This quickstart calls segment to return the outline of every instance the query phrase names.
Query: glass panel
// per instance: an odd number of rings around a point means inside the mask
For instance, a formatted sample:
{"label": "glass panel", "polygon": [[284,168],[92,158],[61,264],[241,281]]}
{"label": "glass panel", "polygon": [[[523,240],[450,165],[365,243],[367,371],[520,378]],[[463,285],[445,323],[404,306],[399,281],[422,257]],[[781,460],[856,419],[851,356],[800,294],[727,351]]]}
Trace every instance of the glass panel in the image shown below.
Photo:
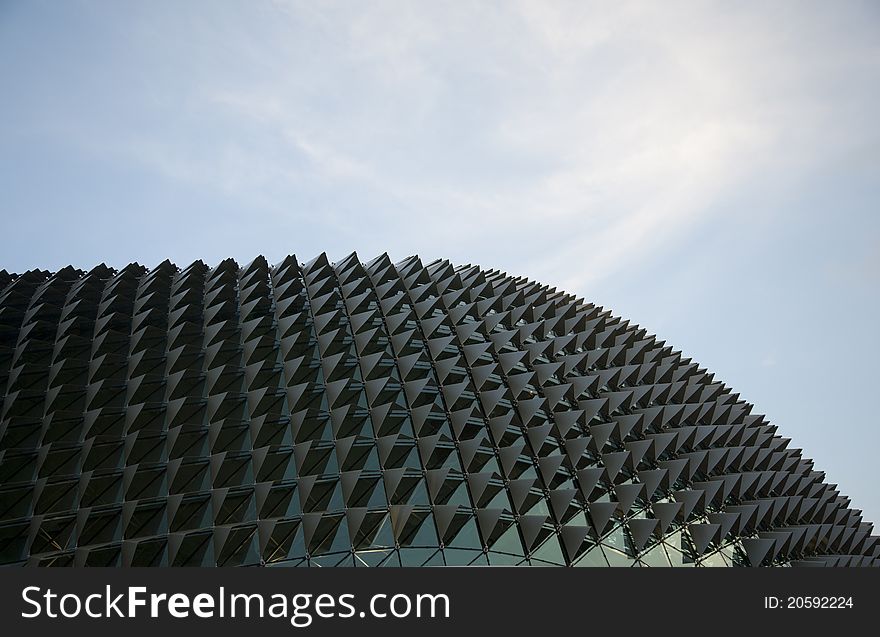
{"label": "glass panel", "polygon": [[588,551],[575,562],[572,566],[585,567],[606,567],[609,565],[600,547],[597,546]]}
{"label": "glass panel", "polygon": [[531,555],[532,559],[536,559],[555,564],[564,566],[566,562],[560,545],[555,534],[550,537],[535,551]]}
{"label": "glass panel", "polygon": [[622,566],[627,567],[632,566],[633,560],[624,553],[612,548],[607,547],[603,547],[604,552],[610,566]]}
{"label": "glass panel", "polygon": [[667,554],[662,545],[658,544],[641,555],[640,560],[645,564],[652,567],[670,567],[671,565]]}

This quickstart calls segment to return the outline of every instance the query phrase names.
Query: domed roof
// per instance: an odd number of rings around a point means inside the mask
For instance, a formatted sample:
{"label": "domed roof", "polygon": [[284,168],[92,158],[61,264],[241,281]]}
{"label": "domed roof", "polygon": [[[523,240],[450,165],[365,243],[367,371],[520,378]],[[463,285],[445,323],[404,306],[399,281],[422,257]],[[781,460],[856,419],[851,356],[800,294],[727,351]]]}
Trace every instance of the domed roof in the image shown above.
{"label": "domed roof", "polygon": [[181,270],[167,261],[150,270],[134,263],[118,271],[106,267],[0,276],[0,563],[55,565],[517,565],[878,565],[880,545],[855,509],[766,419],[703,368],[638,326],[560,290],[494,270],[411,257],[395,264],[385,254],[364,264],[354,254],[334,264],[323,254],[303,264],[292,256],[271,267],[262,256],[243,268],[229,259],[212,268],[199,261]]}

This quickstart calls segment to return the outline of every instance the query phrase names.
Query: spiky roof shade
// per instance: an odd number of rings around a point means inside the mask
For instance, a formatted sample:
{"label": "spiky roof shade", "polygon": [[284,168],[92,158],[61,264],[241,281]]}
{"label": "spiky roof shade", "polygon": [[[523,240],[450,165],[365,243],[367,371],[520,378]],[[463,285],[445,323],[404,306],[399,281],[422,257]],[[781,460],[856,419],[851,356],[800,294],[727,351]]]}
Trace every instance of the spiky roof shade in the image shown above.
{"label": "spiky roof shade", "polygon": [[0,563],[52,565],[437,565],[441,564],[678,565],[879,565],[880,544],[857,510],[765,419],[706,371],[639,327],[564,292],[502,272],[410,257],[394,265],[386,254],[362,264],[354,254],[334,264],[323,254],[303,264],[292,255],[272,267],[261,257],[241,268],[231,259],[210,268],[199,260],[182,270],[167,261],[151,270],[139,265],[0,275]]}

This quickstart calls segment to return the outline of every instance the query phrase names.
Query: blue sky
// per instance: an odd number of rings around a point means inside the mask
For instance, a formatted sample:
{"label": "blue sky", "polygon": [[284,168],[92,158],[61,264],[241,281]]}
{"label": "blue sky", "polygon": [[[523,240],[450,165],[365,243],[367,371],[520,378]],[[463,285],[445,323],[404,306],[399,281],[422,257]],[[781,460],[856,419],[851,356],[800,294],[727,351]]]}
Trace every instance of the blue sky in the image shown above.
{"label": "blue sky", "polygon": [[245,263],[261,253],[273,262],[292,252],[307,259],[324,250],[334,261],[355,250],[365,259],[386,251],[396,260],[413,253],[501,269],[559,286],[631,318],[713,371],[780,427],[872,521],[880,521],[880,496],[874,486],[880,435],[877,410],[880,308],[880,6],[875,2],[401,2],[0,2],[0,267],[13,271],[77,265],[208,261],[211,265],[230,255]]}

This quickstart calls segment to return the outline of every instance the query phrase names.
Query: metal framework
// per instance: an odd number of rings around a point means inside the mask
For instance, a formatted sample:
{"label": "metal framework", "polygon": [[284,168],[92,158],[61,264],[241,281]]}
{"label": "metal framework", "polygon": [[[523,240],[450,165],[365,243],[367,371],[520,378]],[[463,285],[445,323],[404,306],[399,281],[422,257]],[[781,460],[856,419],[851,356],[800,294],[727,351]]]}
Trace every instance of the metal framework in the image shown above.
{"label": "metal framework", "polygon": [[181,270],[167,260],[151,270],[134,263],[118,271],[102,265],[86,273],[72,268],[0,275],[0,563],[39,565],[556,565],[599,566],[880,565],[880,541],[845,497],[764,418],[705,370],[644,330],[590,303],[540,284],[493,270],[408,258],[394,265],[386,254],[362,264],[354,254],[334,264],[323,254],[304,264],[291,255],[273,267],[261,257],[244,267],[229,259],[212,268],[199,261]]}

